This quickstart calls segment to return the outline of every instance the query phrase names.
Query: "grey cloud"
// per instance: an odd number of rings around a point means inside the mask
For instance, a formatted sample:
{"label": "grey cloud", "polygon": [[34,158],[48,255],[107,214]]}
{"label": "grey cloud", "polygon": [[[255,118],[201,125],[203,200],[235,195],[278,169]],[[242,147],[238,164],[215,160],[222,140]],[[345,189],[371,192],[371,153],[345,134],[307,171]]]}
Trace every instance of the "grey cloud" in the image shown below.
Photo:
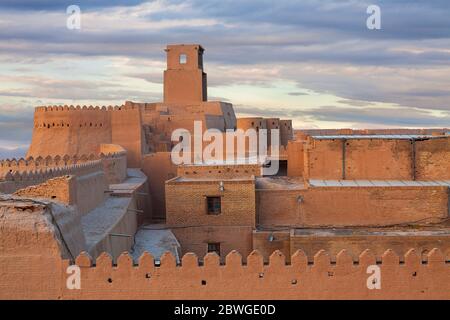
{"label": "grey cloud", "polygon": [[10,149],[0,147],[0,159],[10,159],[17,158],[15,159],[21,158],[25,158],[28,149],[27,147],[23,147]]}
{"label": "grey cloud", "polygon": [[133,6],[146,1],[140,0],[78,0],[74,1],[60,0],[0,0],[0,8],[11,10],[21,10],[40,11],[57,10],[64,11],[70,5],[75,4],[83,8],[87,8],[88,9],[104,7],[121,6]]}
{"label": "grey cloud", "polygon": [[[125,56],[138,61],[164,61],[163,47],[168,43],[187,42],[201,42],[206,48],[206,58],[210,85],[214,87],[235,84],[250,84],[269,88],[273,79],[297,82],[300,90],[304,89],[341,96],[348,106],[366,106],[364,100],[397,104],[406,111],[412,108],[450,110],[448,90],[450,83],[446,70],[450,70],[450,2],[446,0],[424,1],[402,0],[395,1],[377,0],[382,10],[382,31],[370,31],[365,27],[366,7],[374,1],[336,0],[281,1],[257,0],[229,1],[210,0],[166,1],[168,5],[184,5],[182,10],[165,9],[147,12],[143,19],[149,23],[196,19],[215,19],[216,23],[205,26],[186,25],[157,28],[137,28],[133,24],[135,17],[119,25],[97,25],[92,29],[71,32],[65,29],[65,16],[61,15],[58,20],[46,19],[45,11],[35,22],[18,23],[22,10],[56,10],[64,1],[0,1],[0,5],[8,5],[17,11],[4,16],[7,23],[0,28],[1,59],[28,60],[37,64],[50,59],[88,59],[92,56]],[[121,87],[112,87],[100,81],[92,84],[60,83],[34,84],[31,90],[20,87],[9,89],[9,96],[60,99],[121,100],[125,99],[148,100],[159,99],[160,93],[149,93],[126,89],[126,83]],[[86,3],[82,1],[82,5],[91,6],[91,12],[114,15],[114,11],[101,11],[105,7],[124,5],[124,1],[97,1]],[[145,70],[122,75],[142,79],[154,83],[161,83],[162,75]],[[427,125],[436,120],[426,114],[405,120],[408,124],[415,120],[417,125]],[[357,68],[357,72],[343,72],[346,67]],[[129,1],[130,9],[143,1]],[[254,67],[268,71],[244,72]],[[0,94],[8,95],[3,89]]]}
{"label": "grey cloud", "polygon": [[268,114],[283,118],[291,118],[298,123],[314,121],[337,122],[348,122],[358,124],[376,125],[380,127],[389,127],[393,126],[408,127],[417,127],[419,123],[423,127],[448,127],[450,123],[450,112],[441,117],[436,116],[425,110],[421,110],[413,108],[406,108],[402,107],[396,108],[386,108],[380,109],[368,107],[353,108],[333,106],[325,106],[307,109],[297,108],[257,108],[249,106],[237,106],[237,111],[241,113],[251,114],[257,116],[267,116]]}
{"label": "grey cloud", "polygon": [[309,95],[308,93],[302,92],[289,92],[288,95],[293,96],[300,96]]}
{"label": "grey cloud", "polygon": [[342,104],[359,107],[374,105],[374,103],[369,101],[365,101],[357,100],[348,99],[346,100],[342,100],[336,101]]}
{"label": "grey cloud", "polygon": [[[0,107],[0,140],[7,141],[12,145],[27,145],[31,140],[32,131],[33,127],[33,108],[9,108],[7,109]],[[7,152],[8,148],[2,151]]]}

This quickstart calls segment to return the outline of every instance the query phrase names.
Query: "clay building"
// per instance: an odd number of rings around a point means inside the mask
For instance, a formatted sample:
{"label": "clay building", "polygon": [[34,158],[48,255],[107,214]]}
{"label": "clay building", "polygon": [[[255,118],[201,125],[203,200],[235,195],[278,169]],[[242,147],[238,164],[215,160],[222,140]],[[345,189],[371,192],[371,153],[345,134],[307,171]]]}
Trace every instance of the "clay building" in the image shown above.
{"label": "clay building", "polygon": [[[167,68],[164,72],[164,102],[126,102],[120,106],[42,106],[35,109],[33,138],[26,158],[0,160],[0,264],[2,268],[0,298],[14,299],[33,298],[65,299],[118,298],[181,299],[186,298],[291,298],[357,298],[361,299],[424,298],[450,298],[450,137],[447,129],[331,130],[294,130],[291,120],[268,117],[237,118],[231,103],[208,100],[203,46],[193,45],[167,45]],[[189,163],[175,164],[172,151],[177,142],[172,139],[172,133],[180,128],[193,135],[200,120],[202,130],[214,129],[225,140],[227,132],[267,130],[268,136],[258,136],[258,146],[263,138],[271,151],[263,158],[252,158],[248,149],[238,161],[197,159],[196,153],[188,154]],[[382,289],[373,291],[366,287],[366,270],[368,265],[379,265],[384,275]],[[82,289],[72,290],[66,286],[67,268],[75,265],[82,268]],[[267,168],[274,163],[280,164],[276,174],[268,174]],[[279,132],[279,141],[274,141],[271,132]],[[221,150],[235,155],[239,150]]]}

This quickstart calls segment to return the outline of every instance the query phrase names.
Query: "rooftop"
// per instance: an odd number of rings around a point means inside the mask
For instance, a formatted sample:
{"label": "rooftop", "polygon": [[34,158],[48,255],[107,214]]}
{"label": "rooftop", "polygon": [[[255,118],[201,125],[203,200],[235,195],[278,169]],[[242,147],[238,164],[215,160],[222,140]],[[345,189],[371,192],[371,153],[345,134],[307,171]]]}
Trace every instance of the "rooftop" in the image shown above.
{"label": "rooftop", "polygon": [[383,139],[404,140],[420,140],[437,138],[441,138],[444,136],[422,135],[313,135],[312,138],[319,140],[323,140],[350,139]]}
{"label": "rooftop", "polygon": [[322,237],[351,236],[449,236],[450,238],[450,233],[448,229],[443,229],[435,228],[431,229],[427,228],[417,229],[406,228],[400,229],[373,229],[344,228],[340,229],[294,229],[294,236],[307,237],[313,236]]}
{"label": "rooftop", "polygon": [[159,225],[145,225],[138,230],[135,236],[135,242],[132,251],[133,260],[138,261],[139,257],[145,252],[150,253],[156,261],[160,261],[161,256],[166,252],[171,252],[176,258],[178,264],[180,261],[180,256],[179,252],[181,247],[178,241],[172,232],[172,231],[163,228]]}
{"label": "rooftop", "polygon": [[284,177],[258,177],[256,180],[256,189],[261,190],[284,190],[288,189],[293,190],[297,190],[306,189],[303,178],[299,177],[288,177],[282,176]]}
{"label": "rooftop", "polygon": [[326,180],[313,179],[309,180],[310,186],[315,187],[400,187],[435,186],[446,186],[450,187],[450,180],[432,180],[428,181],[408,180]]}

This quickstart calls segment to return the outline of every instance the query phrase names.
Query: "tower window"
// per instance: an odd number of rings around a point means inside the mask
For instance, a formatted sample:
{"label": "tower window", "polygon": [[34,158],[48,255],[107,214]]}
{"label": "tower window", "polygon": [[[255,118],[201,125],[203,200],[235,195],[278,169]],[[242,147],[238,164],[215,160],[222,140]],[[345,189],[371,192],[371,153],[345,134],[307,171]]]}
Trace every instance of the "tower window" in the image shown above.
{"label": "tower window", "polygon": [[179,59],[180,64],[186,64],[187,62],[187,55],[185,54],[180,54]]}
{"label": "tower window", "polygon": [[208,197],[206,198],[207,204],[207,214],[210,215],[217,215],[221,214],[221,197],[220,197],[214,196],[216,197]]}
{"label": "tower window", "polygon": [[220,257],[220,243],[208,243],[207,248],[208,253],[212,252],[216,252],[218,256],[219,255]]}

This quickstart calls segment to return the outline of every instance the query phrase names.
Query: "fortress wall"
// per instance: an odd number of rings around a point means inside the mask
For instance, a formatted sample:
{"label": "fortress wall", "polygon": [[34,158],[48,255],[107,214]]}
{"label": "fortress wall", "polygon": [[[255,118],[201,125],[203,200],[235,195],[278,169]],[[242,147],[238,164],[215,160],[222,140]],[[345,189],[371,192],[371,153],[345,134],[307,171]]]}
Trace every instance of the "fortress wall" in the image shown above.
{"label": "fortress wall", "polygon": [[305,173],[307,178],[312,179],[342,179],[343,175],[342,160],[343,162],[342,140],[313,140],[306,146],[305,165]]}
{"label": "fortress wall", "polygon": [[[9,201],[0,197],[0,264],[1,268],[0,293],[0,299],[23,299],[27,297],[37,299],[57,299],[61,297],[62,287],[62,265],[61,254],[67,259],[71,256],[66,248],[58,231],[54,226],[52,222],[55,216],[61,224],[62,221],[58,214],[48,207],[30,200],[24,201],[20,200]],[[73,241],[68,233],[67,241],[81,247],[84,242],[84,238],[73,238],[80,241]],[[75,219],[76,215],[74,211],[65,210],[66,220]],[[73,236],[76,228],[73,220],[66,223],[71,226]],[[74,250],[75,257],[80,253]],[[66,224],[62,223],[63,229]]]}
{"label": "fortress wall", "polygon": [[103,171],[99,169],[99,171],[86,175],[78,176],[77,179],[77,204],[78,210],[82,215],[86,214],[97,207],[105,201],[106,197],[105,191],[108,190],[108,186],[106,177]]}
{"label": "fortress wall", "polygon": [[53,199],[60,202],[64,203],[68,205],[72,205],[76,204],[77,200],[77,184],[76,177],[72,176],[57,177],[59,178],[50,179],[45,182],[41,184],[24,188],[19,190],[14,193],[14,195],[25,197]]}
{"label": "fortress wall", "polygon": [[[36,176],[40,172],[45,172],[51,169],[56,170],[53,175],[60,171],[61,175],[65,172],[71,174],[72,170],[77,170],[76,165],[87,164],[100,159],[103,165],[103,169],[108,180],[108,183],[118,183],[123,181],[126,177],[127,166],[126,157],[126,151],[119,146],[113,145],[103,145],[100,155],[94,155],[94,154],[78,156],[67,156],[69,155],[51,157],[49,156],[45,158],[39,157],[35,159],[31,157],[26,159],[18,159],[4,160],[0,161],[0,179],[6,179],[7,175],[11,180],[14,175],[19,174],[18,177],[27,175]],[[39,177],[39,181],[44,181],[46,175]],[[15,187],[13,183],[8,190],[13,190]]]}
{"label": "fortress wall", "polygon": [[43,183],[50,179],[67,175],[73,175],[78,177],[91,174],[97,172],[102,171],[102,164],[100,160],[97,160],[89,162],[54,168],[46,168],[35,171],[27,172],[18,172],[8,173],[3,177],[3,181],[0,181],[0,193],[10,194],[15,192],[16,190]]}
{"label": "fortress wall", "polygon": [[293,140],[294,139],[292,123],[292,120],[280,120],[280,137],[281,145],[283,146],[287,146],[289,140]]}
{"label": "fortress wall", "polygon": [[304,169],[305,165],[304,156],[304,146],[302,142],[298,141],[289,141],[287,148],[287,160],[288,158],[287,166],[288,164],[287,173],[288,176],[304,176]]}
{"label": "fortress wall", "polygon": [[125,105],[111,112],[111,127],[112,137],[111,142],[121,146],[127,151],[127,163],[130,168],[141,168],[141,157],[144,147],[142,131],[142,125],[140,107],[138,104],[127,102]]}
{"label": "fortress wall", "polygon": [[295,132],[300,134],[301,136],[305,135],[309,136],[316,135],[444,135],[450,131],[450,128],[436,128],[408,129],[404,128],[388,129],[353,129],[342,129],[309,129],[295,130]]}
{"label": "fortress wall", "polygon": [[[61,259],[61,251],[64,247],[51,220],[48,209],[41,205],[7,200],[0,208],[1,224],[0,263],[2,267],[2,277],[0,283],[0,298],[5,299],[269,299],[449,299],[450,285],[449,263],[441,250],[433,249],[424,255],[416,250],[408,250],[403,257],[390,248],[382,253],[377,262],[376,256],[371,250],[365,250],[357,256],[344,250],[338,253],[336,258],[322,250],[309,257],[301,251],[296,251],[289,260],[279,251],[272,253],[266,265],[262,255],[255,251],[243,257],[235,251],[228,253],[222,265],[218,256],[212,253],[206,255],[201,265],[195,254],[189,253],[182,258],[181,264],[177,265],[175,257],[169,253],[162,255],[160,265],[156,265],[151,255],[145,253],[135,263],[128,253],[120,255],[115,266],[107,253],[100,254],[94,262],[87,254],[81,254],[77,257]],[[66,285],[68,277],[74,272],[66,273],[72,259],[80,267],[81,289],[69,290]],[[367,280],[371,274],[367,267],[377,265],[380,269],[381,290],[371,290],[367,288]],[[17,221],[17,214],[22,218]]]}
{"label": "fortress wall", "polygon": [[265,263],[267,263],[271,254],[275,251],[281,251],[286,258],[287,262],[290,262],[291,254],[291,233],[289,229],[277,231],[276,230],[270,231],[253,231],[252,238],[253,236],[253,249],[259,251],[263,257]]}
{"label": "fortress wall", "polygon": [[[227,255],[225,264],[221,265],[216,254],[208,254],[204,259],[204,263],[201,267],[195,254],[188,254],[184,256],[180,265],[176,265],[175,258],[170,254],[162,255],[160,267],[155,266],[153,257],[147,254],[141,256],[138,267],[134,265],[131,257],[126,254],[119,257],[117,266],[113,266],[109,255],[102,255],[96,261],[96,266],[92,266],[93,262],[87,255],[80,255],[76,261],[81,268],[81,290],[70,290],[65,287],[66,276],[65,271],[69,261],[54,264],[54,268],[63,267],[57,274],[62,293],[61,299],[262,299],[388,299],[449,299],[450,279],[449,266],[441,252],[435,249],[428,253],[426,265],[415,250],[410,250],[405,258],[405,263],[400,264],[398,256],[391,250],[386,251],[377,265],[380,269],[381,289],[368,290],[367,283],[372,272],[368,271],[368,267],[377,264],[371,251],[362,251],[356,264],[345,250],[340,252],[334,265],[330,263],[330,258],[324,250],[315,254],[312,264],[308,264],[308,257],[300,250],[292,256],[290,264],[286,264],[284,255],[277,251],[272,254],[268,264],[264,264],[262,256],[256,251],[251,253],[246,260],[248,264],[242,264],[242,256],[235,251]],[[22,290],[22,298],[39,297],[36,291]],[[56,292],[52,292],[54,299],[58,298]],[[4,288],[11,283],[6,282]]]}
{"label": "fortress wall", "polygon": [[208,105],[206,106],[210,108],[215,105],[221,106],[220,107],[220,113],[223,115],[226,129],[235,129],[237,126],[237,121],[233,107],[234,106],[230,103],[220,102],[207,102],[203,103]]}
{"label": "fortress wall", "polygon": [[110,111],[114,108],[98,107],[91,107],[56,106],[54,107],[37,107],[34,116],[34,127],[32,141],[26,157],[50,156],[63,155],[65,154],[74,155],[97,153],[99,144],[104,143],[111,143],[111,126]]}
{"label": "fortress wall", "polygon": [[322,140],[316,139],[311,141],[307,153],[310,179],[333,179],[337,180],[346,179],[374,179],[381,180],[385,179],[404,180],[412,180],[412,148],[409,140],[365,139],[350,139]]}
{"label": "fortress wall", "polygon": [[226,125],[224,119],[222,115],[207,115],[209,114],[205,115],[204,119],[206,126],[206,128],[214,128],[218,129],[222,131],[226,130]]}
{"label": "fortress wall", "polygon": [[[52,168],[37,171],[18,173],[20,172],[9,173],[4,177],[5,181],[0,183],[0,192],[7,194],[13,193],[20,189],[27,188],[24,190],[20,190],[18,194],[31,194],[36,193],[43,197],[51,199],[54,197],[68,204],[77,204],[80,214],[85,214],[95,208],[105,200],[105,192],[108,188],[107,180],[103,168],[102,160],[96,160],[94,161],[62,167]],[[76,188],[56,188],[53,191],[53,185],[62,180],[50,181],[50,179],[70,175],[76,176]],[[77,190],[75,192],[68,190]]]}
{"label": "fortress wall", "polygon": [[253,227],[249,226],[196,226],[194,227],[170,228],[181,245],[182,254],[192,252],[201,257],[207,255],[208,243],[220,243],[220,250],[221,260],[224,261],[227,254],[234,250],[242,252],[245,257],[253,250],[252,239],[252,235]]}
{"label": "fortress wall", "polygon": [[110,144],[100,144],[100,150],[103,166],[103,168],[109,184],[115,184],[123,182],[127,176],[127,158],[125,149],[118,145]]}
{"label": "fortress wall", "polygon": [[256,190],[256,202],[258,226],[266,227],[273,226],[298,226],[304,224],[303,217],[300,216],[300,207],[297,200],[299,196],[304,196],[305,190]]}
{"label": "fortress wall", "polygon": [[17,159],[12,159],[0,160],[0,178],[4,177],[9,173],[20,172],[18,173],[31,172],[51,168],[55,168],[68,166],[76,164],[80,164],[92,161],[98,159],[97,155],[91,154],[90,155],[74,156],[64,155],[62,156],[58,155],[54,157],[48,156],[46,158],[40,157],[35,158],[31,157],[24,159],[23,158]]}
{"label": "fortress wall", "polygon": [[[255,183],[254,179],[242,180],[224,180],[224,191],[219,191],[219,180],[212,181],[180,180],[184,178],[176,178],[166,182],[166,225],[175,227],[203,225],[214,226],[255,226]],[[221,214],[217,215],[211,215],[207,214],[207,205],[206,196],[217,196],[221,197]]]}
{"label": "fortress wall", "polygon": [[[429,222],[438,222],[448,217],[449,213],[449,187],[359,187],[355,188],[347,187],[319,187],[302,190],[257,190],[257,215],[260,226],[380,226],[406,223]],[[299,196],[302,197],[302,203],[298,202]]]}
{"label": "fortress wall", "polygon": [[[450,138],[443,137],[417,141],[394,139],[342,139],[330,140],[310,139],[306,151],[305,169],[310,179],[328,179],[332,180],[351,179],[402,180],[445,180],[450,179]],[[291,158],[298,159],[298,156],[292,154]]]}
{"label": "fortress wall", "polygon": [[245,131],[249,129],[255,129],[253,130],[262,129],[266,129],[267,125],[266,120],[261,117],[250,117],[248,118],[237,118],[237,129],[241,129]]}
{"label": "fortress wall", "polygon": [[379,261],[387,248],[391,248],[403,261],[405,256],[410,248],[415,248],[420,256],[426,261],[427,255],[433,248],[439,248],[444,254],[449,261],[450,257],[450,234],[429,236],[425,231],[420,235],[416,235],[412,233],[409,236],[405,235],[393,235],[395,232],[389,235],[359,235],[355,234],[343,235],[335,235],[337,236],[315,234],[312,242],[311,235],[300,236],[296,235],[291,236],[290,241],[290,255],[301,249],[310,257],[316,252],[318,248],[322,248],[330,254],[332,260],[335,260],[338,253],[344,249],[351,255],[354,261],[358,261],[358,256],[361,250],[370,249]]}
{"label": "fortress wall", "polygon": [[417,141],[415,146],[416,160],[415,168],[416,170],[416,179],[421,180],[450,180],[450,137],[445,137],[445,138]]}
{"label": "fortress wall", "polygon": [[148,183],[151,195],[152,213],[153,218],[164,218],[166,210],[165,203],[165,181],[174,178],[177,173],[177,169],[171,160],[171,152],[158,152],[152,154],[144,155],[142,163],[142,170],[148,178]]}
{"label": "fortress wall", "polygon": [[214,178],[219,179],[242,178],[249,178],[252,176],[261,176],[261,166],[256,164],[248,164],[246,165],[206,165],[178,166],[177,169],[177,175],[182,177],[195,178]]}
{"label": "fortress wall", "polygon": [[411,141],[407,140],[399,140],[377,139],[372,140],[368,139],[359,140],[355,139],[351,139],[345,141],[345,179],[372,179],[381,180],[385,179],[412,180],[412,148]]}

